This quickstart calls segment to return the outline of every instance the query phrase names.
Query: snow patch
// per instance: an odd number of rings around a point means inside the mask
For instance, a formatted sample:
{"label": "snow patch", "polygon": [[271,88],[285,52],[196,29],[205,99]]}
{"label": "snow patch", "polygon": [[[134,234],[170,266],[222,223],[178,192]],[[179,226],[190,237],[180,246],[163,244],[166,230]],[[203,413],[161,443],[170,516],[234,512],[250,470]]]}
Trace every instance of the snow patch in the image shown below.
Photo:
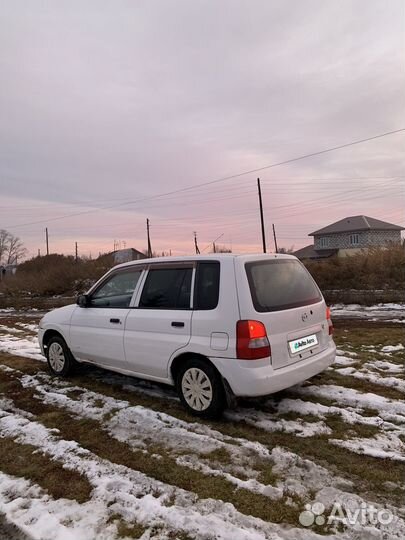
{"label": "snow patch", "polygon": [[332,430],[322,422],[307,422],[300,420],[287,420],[273,415],[276,419],[270,419],[268,413],[257,411],[251,412],[245,409],[238,412],[227,412],[226,414],[227,418],[237,421],[244,421],[249,424],[269,432],[274,432],[279,431],[294,434],[299,437],[313,437],[314,435],[325,434],[331,434]]}
{"label": "snow patch", "polygon": [[330,439],[331,443],[348,449],[359,454],[363,454],[382,459],[389,459],[399,461],[405,461],[405,445],[394,433],[386,433],[384,434],[378,434],[370,438],[355,438],[348,440]]}
{"label": "snow patch", "polygon": [[404,345],[403,344],[400,344],[396,345],[390,345],[382,347],[381,351],[384,352],[395,352],[400,351],[405,349]]}

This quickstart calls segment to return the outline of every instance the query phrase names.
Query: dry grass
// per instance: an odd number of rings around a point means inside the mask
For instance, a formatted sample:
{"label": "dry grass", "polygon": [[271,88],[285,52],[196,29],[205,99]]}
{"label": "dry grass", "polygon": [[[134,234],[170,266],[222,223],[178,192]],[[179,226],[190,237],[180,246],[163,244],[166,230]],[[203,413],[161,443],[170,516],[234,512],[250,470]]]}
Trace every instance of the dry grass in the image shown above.
{"label": "dry grass", "polygon": [[[77,440],[80,445],[113,462],[126,465],[164,482],[195,492],[200,498],[214,497],[233,503],[240,511],[277,522],[296,523],[296,512],[285,506],[284,501],[273,501],[270,507],[267,498],[236,487],[220,477],[209,477],[199,472],[179,467],[163,448],[150,446],[148,454],[133,451],[129,446],[109,437],[98,422],[85,419],[75,419],[63,410],[50,407],[36,399],[32,389],[16,389],[20,384],[9,375],[0,373],[0,380],[7,379],[7,385],[19,407],[37,414],[40,421],[49,428],[58,427],[63,438]],[[270,449],[280,446],[322,465],[333,473],[353,481],[358,492],[378,494],[379,499],[397,502],[404,496],[401,491],[385,488],[384,483],[388,481],[400,484],[404,471],[403,465],[397,462],[356,454],[346,449],[332,445],[325,434],[306,438],[301,438],[282,432],[269,433],[244,422],[232,422],[225,419],[219,421],[200,421],[226,435],[259,442]],[[183,410],[178,402],[134,393],[119,386],[88,377],[83,374],[74,378],[73,382],[87,389],[129,401],[131,405],[140,405],[169,414],[186,421],[196,421]],[[1,354],[0,359],[4,364],[33,373],[44,370],[43,363]],[[329,422],[337,437],[347,435],[347,425],[340,417],[330,415]],[[270,468],[256,463],[262,481],[269,480],[270,485],[276,480]],[[358,437],[374,434],[374,428],[356,424],[349,427]],[[151,457],[152,453],[160,454],[164,458],[158,461]],[[225,453],[221,452],[220,457],[226,462]]]}
{"label": "dry grass", "polygon": [[[75,440],[84,448],[92,452],[102,458],[118,464],[124,465],[170,485],[176,486],[194,493],[203,499],[213,497],[226,502],[230,502],[242,513],[278,523],[297,523],[297,511],[286,504],[285,498],[271,502],[271,506],[267,497],[247,490],[238,488],[232,483],[221,477],[209,476],[197,471],[177,465],[175,459],[168,454],[163,447],[151,444],[148,447],[148,453],[134,450],[128,445],[109,436],[98,421],[74,417],[64,410],[45,404],[36,399],[34,390],[30,388],[23,388],[12,374],[0,372],[0,378],[2,382],[2,391],[7,394],[11,390],[14,403],[20,408],[36,414],[36,420],[49,428],[58,428],[60,436],[67,440]],[[155,459],[154,454],[160,457]]]}
{"label": "dry grass", "polygon": [[113,514],[108,519],[107,523],[113,523],[116,525],[118,534],[121,537],[126,538],[130,538],[139,539],[145,532],[148,528],[138,523],[133,521],[129,523],[123,520],[121,514]]}
{"label": "dry grass", "polygon": [[368,297],[374,302],[373,291],[387,289],[398,291],[398,297],[403,296],[405,277],[405,251],[401,245],[394,245],[386,249],[376,248],[364,253],[360,253],[347,257],[334,257],[320,261],[305,261],[306,266],[322,289],[329,290],[340,289],[344,291],[349,289],[370,291]]}
{"label": "dry grass", "polygon": [[84,291],[114,265],[113,255],[106,255],[95,260],[81,260],[75,261],[74,257],[55,254],[46,256],[36,257],[19,265],[18,271],[15,276],[9,276],[0,283],[0,291],[7,295],[18,298],[24,295],[31,295],[35,297],[49,297],[55,295],[73,294]]}
{"label": "dry grass", "polygon": [[328,371],[317,378],[317,384],[333,384],[366,393],[371,393],[382,396],[389,399],[398,400],[404,399],[404,395],[401,391],[389,386],[384,386],[364,379],[342,375],[338,372],[334,371]]}
{"label": "dry grass", "polygon": [[[405,333],[403,325],[397,325],[390,323],[379,322],[372,323],[365,321],[350,320],[350,329],[348,332],[348,322],[343,320],[334,321],[335,332],[334,330],[334,339],[338,347],[347,347],[348,343],[350,346],[350,350],[357,352],[366,352],[362,347],[366,345],[380,347],[394,344],[403,343],[405,338]],[[349,338],[349,343],[347,341],[345,338]]]}
{"label": "dry grass", "polygon": [[74,499],[81,503],[89,500],[92,489],[91,485],[85,477],[77,472],[63,468],[62,464],[42,454],[33,446],[26,444],[21,444],[16,442],[10,438],[0,438],[0,468],[3,472],[14,476],[23,477],[30,480],[39,485],[55,498],[63,498]]}
{"label": "dry grass", "polygon": [[[18,374],[0,371],[0,391],[13,400],[18,407],[34,414],[36,420],[49,428],[58,428],[63,439],[78,441],[81,446],[114,463],[125,465],[171,485],[193,492],[200,498],[216,498],[233,504],[242,513],[279,523],[288,523],[296,525],[299,511],[286,503],[288,495],[276,501],[236,486],[223,478],[208,475],[177,465],[174,454],[148,440],[148,453],[133,450],[130,446],[111,437],[98,421],[76,418],[63,409],[48,405],[42,401],[32,388],[23,388],[18,379]],[[339,415],[327,414],[324,421],[333,431],[333,436],[321,435],[305,438],[282,432],[268,432],[243,422],[234,422],[223,419],[219,421],[200,421],[204,424],[226,435],[259,442],[269,448],[282,447],[327,468],[330,472],[352,481],[356,492],[371,500],[401,504],[404,492],[398,488],[387,487],[386,481],[401,484],[405,468],[401,463],[358,454],[331,444],[328,438],[371,437],[378,433],[378,428],[361,424],[347,425]],[[176,400],[149,396],[143,393],[122,388],[121,381],[114,383],[114,379],[106,380],[105,372],[89,367],[82,367],[71,381],[74,385],[128,402],[132,405],[140,405],[155,411],[161,411],[187,422],[195,422],[195,418],[189,415]],[[363,345],[374,345],[378,347],[403,342],[403,328],[385,325],[370,327],[361,322],[351,324],[350,335],[339,324],[335,334],[338,346],[347,349],[348,341],[354,351],[360,355],[354,359],[360,363],[376,356],[363,350]],[[403,398],[398,391],[328,371],[311,381],[312,384],[337,384],[354,388],[361,392],[371,392],[395,399]],[[44,371],[45,366],[43,362],[0,354],[0,363],[33,375]],[[312,422],[319,421],[319,417],[294,413],[279,415],[276,408],[268,402],[264,405],[259,400],[243,403],[248,407],[253,407],[277,418]],[[275,485],[283,479],[274,474],[270,461],[253,458],[250,465],[258,474],[257,479],[267,485]],[[225,449],[219,449],[203,456],[215,465],[232,466],[232,454]],[[140,536],[144,528],[137,524],[128,525],[122,520],[118,526],[121,535],[136,538]],[[288,397],[314,401],[310,398],[295,394],[292,389],[273,396],[275,401]],[[63,482],[64,487],[72,485],[70,497],[83,496],[83,486],[75,487],[75,483]],[[378,409],[362,410],[363,415],[378,416]],[[326,398],[316,398],[317,402],[329,406],[335,403]],[[20,475],[31,478],[42,486],[32,475],[34,471],[22,471]],[[400,354],[380,357],[391,362],[395,358],[399,361]],[[71,391],[68,396],[76,400],[80,395],[81,391]],[[301,509],[305,501],[297,500],[297,508]],[[36,454],[41,460],[49,461],[47,457]],[[181,538],[180,533],[174,532],[173,538]],[[54,466],[63,470],[60,464],[54,461]],[[44,465],[38,465],[37,470],[43,470]],[[152,454],[157,454],[161,459],[156,459]],[[132,384],[129,377],[125,383]]]}

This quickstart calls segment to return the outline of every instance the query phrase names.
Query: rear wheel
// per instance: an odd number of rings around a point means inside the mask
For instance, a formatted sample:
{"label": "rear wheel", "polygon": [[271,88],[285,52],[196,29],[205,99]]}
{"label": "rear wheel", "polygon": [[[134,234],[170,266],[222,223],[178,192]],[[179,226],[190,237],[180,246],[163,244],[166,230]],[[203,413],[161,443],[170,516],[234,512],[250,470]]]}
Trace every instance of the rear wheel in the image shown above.
{"label": "rear wheel", "polygon": [[176,385],[181,401],[188,411],[197,416],[211,418],[220,416],[226,405],[226,399],[223,384],[220,376],[213,366],[199,358],[194,358],[186,361],[179,371],[177,377]]}
{"label": "rear wheel", "polygon": [[67,345],[63,338],[59,336],[53,336],[49,341],[47,347],[47,359],[49,368],[53,374],[64,377],[72,373],[76,362]]}

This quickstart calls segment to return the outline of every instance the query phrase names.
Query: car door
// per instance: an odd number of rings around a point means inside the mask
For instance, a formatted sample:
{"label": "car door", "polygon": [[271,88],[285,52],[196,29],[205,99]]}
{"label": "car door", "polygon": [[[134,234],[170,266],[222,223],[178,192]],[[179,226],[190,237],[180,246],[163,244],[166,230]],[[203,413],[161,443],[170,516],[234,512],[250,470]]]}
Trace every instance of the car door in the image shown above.
{"label": "car door", "polygon": [[168,364],[171,357],[174,353],[188,344],[191,336],[191,291],[194,272],[194,264],[157,263],[149,267],[142,290],[138,292],[138,304],[130,312],[126,320],[124,341],[124,345],[128,368],[135,373],[158,379],[168,379]]}
{"label": "car door", "polygon": [[89,295],[88,307],[76,307],[71,320],[70,337],[70,344],[73,355],[80,360],[89,361],[111,368],[125,369],[124,334],[125,322],[130,310],[130,304],[143,270],[141,267],[121,269],[108,275],[104,281]]}

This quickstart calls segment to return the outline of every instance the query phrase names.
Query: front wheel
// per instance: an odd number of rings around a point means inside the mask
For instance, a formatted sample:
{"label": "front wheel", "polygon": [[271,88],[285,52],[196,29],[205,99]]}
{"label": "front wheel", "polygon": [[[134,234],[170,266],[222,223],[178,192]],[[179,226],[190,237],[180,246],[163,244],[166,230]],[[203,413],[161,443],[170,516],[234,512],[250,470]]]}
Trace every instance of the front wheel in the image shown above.
{"label": "front wheel", "polygon": [[182,403],[189,412],[196,416],[210,418],[220,417],[226,405],[226,399],[223,384],[220,376],[212,365],[198,358],[194,358],[186,361],[179,371],[177,377],[176,386]]}
{"label": "front wheel", "polygon": [[63,338],[58,336],[54,336],[49,341],[47,348],[47,357],[48,365],[52,373],[55,375],[63,377],[67,376],[72,373],[76,362],[67,345]]}

